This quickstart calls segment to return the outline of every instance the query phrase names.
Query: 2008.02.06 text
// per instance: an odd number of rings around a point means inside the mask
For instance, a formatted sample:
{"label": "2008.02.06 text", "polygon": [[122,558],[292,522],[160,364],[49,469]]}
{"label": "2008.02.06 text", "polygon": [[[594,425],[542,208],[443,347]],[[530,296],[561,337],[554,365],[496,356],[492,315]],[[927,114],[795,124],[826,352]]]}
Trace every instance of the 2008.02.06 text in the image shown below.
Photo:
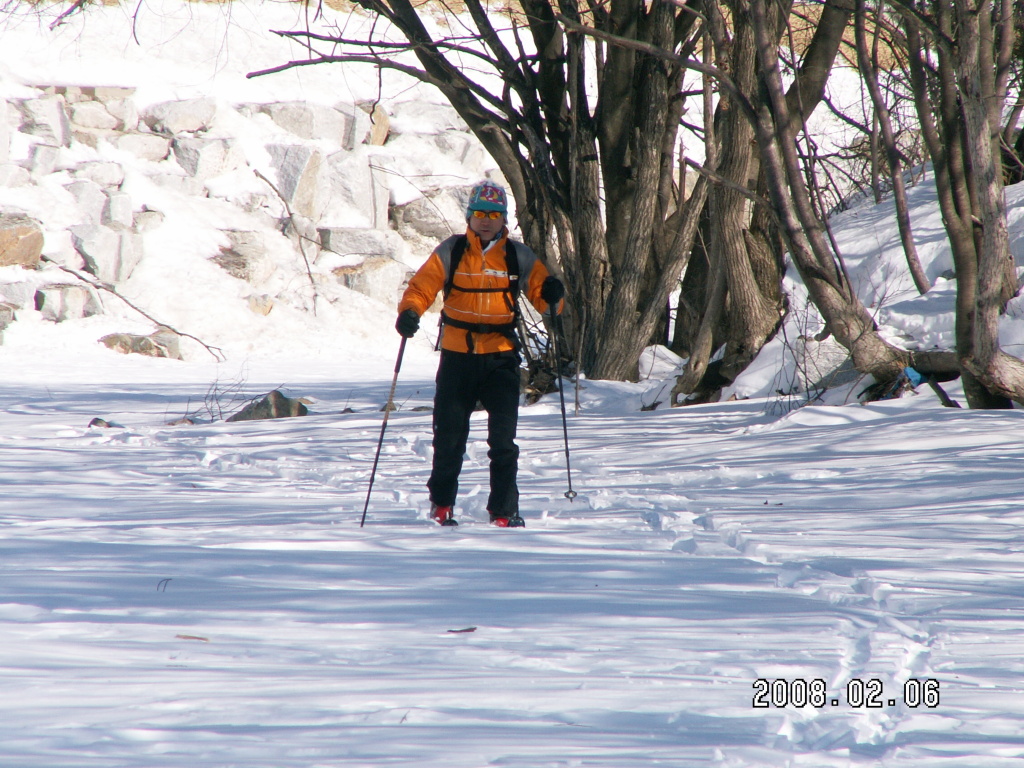
{"label": "2008.02.06 text", "polygon": [[902,686],[902,698],[898,699],[886,695],[883,682],[879,679],[862,680],[854,677],[848,682],[843,692],[829,695],[826,682],[822,679],[805,680],[799,678],[791,680],[783,679],[770,680],[762,678],[754,681],[753,708],[782,708],[790,706],[798,708],[809,706],[817,708],[834,707],[844,705],[854,708],[882,708],[886,706],[895,706],[900,703],[912,708],[920,707],[937,708],[940,701],[940,685],[938,680],[909,678]]}

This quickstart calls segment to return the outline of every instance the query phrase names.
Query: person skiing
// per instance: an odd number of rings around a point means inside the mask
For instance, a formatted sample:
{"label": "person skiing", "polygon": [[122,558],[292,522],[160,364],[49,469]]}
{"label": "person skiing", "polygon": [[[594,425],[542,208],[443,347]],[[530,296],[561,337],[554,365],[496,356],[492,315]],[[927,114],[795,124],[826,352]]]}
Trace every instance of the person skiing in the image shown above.
{"label": "person skiing", "polygon": [[455,235],[441,242],[411,279],[398,307],[397,331],[406,339],[416,335],[421,317],[442,291],[444,303],[441,318],[440,361],[436,376],[433,417],[433,466],[427,485],[431,503],[430,517],[440,525],[457,525],[453,513],[472,414],[478,401],[487,410],[490,471],[490,490],[487,507],[491,523],[500,527],[521,527],[526,525],[519,513],[517,479],[519,448],[515,442],[520,392],[520,345],[516,335],[518,296],[521,292],[541,314],[553,306],[561,313],[564,288],[527,245],[509,239],[507,224],[507,199],[504,187],[486,180],[472,187],[466,211],[467,229],[464,235]]}

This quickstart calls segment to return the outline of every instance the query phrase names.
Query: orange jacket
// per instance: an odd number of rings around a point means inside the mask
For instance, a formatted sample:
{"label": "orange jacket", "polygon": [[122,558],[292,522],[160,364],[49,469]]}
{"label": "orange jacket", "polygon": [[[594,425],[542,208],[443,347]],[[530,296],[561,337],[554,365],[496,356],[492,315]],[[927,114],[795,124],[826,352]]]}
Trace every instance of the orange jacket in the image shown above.
{"label": "orange jacket", "polygon": [[[444,304],[445,315],[456,321],[475,324],[510,324],[515,317],[510,294],[504,291],[488,292],[467,292],[458,288],[508,288],[510,284],[505,253],[508,232],[507,227],[485,252],[477,234],[467,228],[466,235],[468,242],[459,262],[452,289]],[[443,241],[411,279],[398,307],[399,313],[411,308],[422,317],[444,287],[452,249],[459,236],[454,236]],[[501,332],[468,331],[445,323],[442,333],[441,349],[479,354],[509,351],[515,348],[510,338]],[[550,273],[530,248],[516,241],[515,251],[519,264],[520,293],[542,314],[549,306],[540,296],[541,285]]]}

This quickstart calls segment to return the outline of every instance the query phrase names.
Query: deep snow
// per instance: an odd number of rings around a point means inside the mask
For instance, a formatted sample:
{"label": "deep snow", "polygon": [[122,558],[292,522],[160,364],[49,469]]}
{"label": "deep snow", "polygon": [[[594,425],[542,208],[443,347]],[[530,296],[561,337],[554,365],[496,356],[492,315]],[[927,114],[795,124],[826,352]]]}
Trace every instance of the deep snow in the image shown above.
{"label": "deep snow", "polygon": [[[486,526],[486,444],[479,420],[471,436],[456,529],[436,528],[425,519],[430,447],[430,405],[436,359],[424,332],[413,341],[403,363],[365,528],[358,527],[398,346],[393,308],[351,296],[353,306],[312,316],[297,309],[232,324],[229,304],[182,308],[176,319],[229,351],[224,364],[197,353],[184,362],[118,356],[94,343],[129,314],[52,325],[27,312],[6,332],[0,364],[0,765],[14,768],[416,766],[455,768],[569,766],[1010,766],[1024,756],[1021,411],[983,412],[944,408],[926,387],[899,400],[856,405],[862,381],[829,398],[850,405],[792,408],[801,398],[784,396],[792,372],[779,339],[734,389],[740,400],[680,409],[640,410],[665,394],[674,361],[646,357],[640,384],[582,381],[578,415],[568,391],[572,503],[563,496],[569,485],[558,400],[551,396],[521,411],[523,531]],[[3,87],[13,91],[24,68],[45,66],[48,76],[127,77],[156,94],[227,93],[246,84],[245,99],[276,98],[274,88],[311,93],[369,86],[355,73],[310,69],[280,80],[242,81],[257,49],[272,64],[289,53],[262,30],[287,25],[293,6],[234,3],[229,25],[222,6],[192,5],[178,35],[136,47],[125,35],[126,8],[95,10],[42,55],[38,41],[55,39],[38,24],[8,22],[2,33]],[[925,346],[949,341],[951,283],[915,300],[896,276],[901,264],[890,205],[858,207],[836,221],[836,233],[868,300],[894,338],[910,333]],[[305,419],[169,426],[219,393],[225,407],[279,386],[312,402]],[[758,680],[776,681],[774,693],[800,696],[802,681],[825,681],[822,705],[754,707]],[[948,268],[948,255],[934,231],[922,255],[933,277]],[[938,220],[927,184],[912,192],[920,225]],[[905,702],[918,686],[939,685],[936,707]],[[1004,323],[1007,348],[1020,343],[1015,305]],[[877,709],[855,698],[876,679],[882,690]],[[1021,187],[1008,191],[1019,233]],[[789,340],[813,324],[794,313]],[[141,284],[140,296],[159,294],[159,284]],[[120,426],[88,427],[97,416]]]}

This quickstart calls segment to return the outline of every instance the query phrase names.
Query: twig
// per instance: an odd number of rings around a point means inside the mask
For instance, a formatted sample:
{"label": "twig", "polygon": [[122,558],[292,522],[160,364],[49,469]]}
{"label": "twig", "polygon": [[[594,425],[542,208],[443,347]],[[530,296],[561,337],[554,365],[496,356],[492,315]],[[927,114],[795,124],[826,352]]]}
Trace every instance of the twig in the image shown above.
{"label": "twig", "polygon": [[64,23],[65,20],[88,4],[89,0],[76,0],[76,2],[70,7],[59,15],[49,26],[49,30],[52,31]]}
{"label": "twig", "polygon": [[40,260],[54,265],[59,269],[73,276],[94,288],[111,293],[131,308],[159,327],[164,327],[182,337],[192,339],[201,345],[220,362],[224,362],[226,358],[220,348],[208,345],[196,336],[182,332],[171,326],[158,320],[137,306],[111,286],[102,282],[93,279],[75,270],[60,264],[51,258],[43,255]]}
{"label": "twig", "polygon": [[[318,293],[315,281],[312,272],[310,263],[305,251],[304,242],[311,239],[304,236],[297,225],[294,212],[292,210],[287,200],[274,183],[269,180],[260,170],[254,169],[255,175],[269,186],[279,198],[284,206],[289,219],[299,239],[299,251],[305,264],[306,270],[313,292],[313,314],[316,315]],[[320,242],[315,244],[319,246]]]}

